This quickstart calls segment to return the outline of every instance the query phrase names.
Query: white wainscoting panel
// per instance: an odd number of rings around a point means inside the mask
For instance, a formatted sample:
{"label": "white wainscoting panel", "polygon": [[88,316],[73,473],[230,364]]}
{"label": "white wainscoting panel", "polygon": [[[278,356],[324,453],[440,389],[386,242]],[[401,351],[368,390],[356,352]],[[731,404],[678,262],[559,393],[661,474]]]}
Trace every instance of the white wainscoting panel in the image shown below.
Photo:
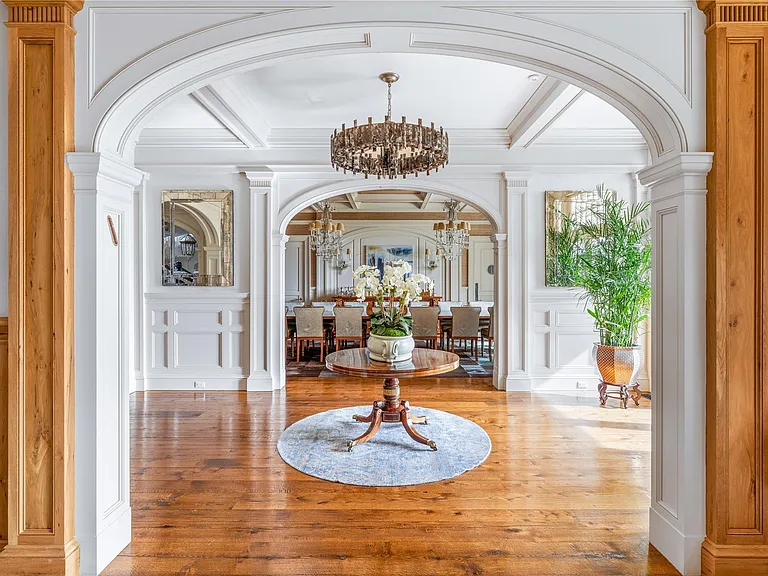
{"label": "white wainscoting panel", "polygon": [[[248,371],[248,294],[228,293],[218,295],[213,291],[194,294],[183,294],[187,289],[179,287],[178,292],[149,293],[145,295],[147,315],[146,319],[149,360],[147,368],[146,390],[245,390]],[[195,382],[205,382],[204,388],[195,388]]]}
{"label": "white wainscoting panel", "polygon": [[598,380],[592,357],[592,347],[597,338],[592,319],[584,310],[575,292],[566,289],[549,288],[533,291],[529,295],[531,326],[531,377],[533,390],[585,390],[596,393]]}

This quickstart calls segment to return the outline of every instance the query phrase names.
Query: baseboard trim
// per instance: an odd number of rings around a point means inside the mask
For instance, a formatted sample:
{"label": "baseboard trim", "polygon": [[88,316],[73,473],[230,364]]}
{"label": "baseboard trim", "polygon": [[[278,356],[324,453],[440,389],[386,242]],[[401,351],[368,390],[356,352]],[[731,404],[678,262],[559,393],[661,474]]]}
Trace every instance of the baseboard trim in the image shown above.
{"label": "baseboard trim", "polygon": [[93,573],[86,572],[83,567],[82,557],[81,559],[81,569],[80,576],[96,576],[102,572],[107,566],[131,541],[131,507],[127,506],[121,514],[112,522],[97,536],[96,551],[96,571]]}
{"label": "baseboard trim", "polygon": [[532,390],[531,385],[531,378],[528,376],[518,376],[510,375],[505,378],[505,385],[504,390],[511,392],[529,392]]}
{"label": "baseboard trim", "polygon": [[[223,378],[210,378],[202,375],[194,377],[164,378],[145,378],[144,391],[193,391],[197,392],[214,391],[242,391],[246,390],[246,379],[241,377]],[[195,388],[194,381],[205,381],[205,388]]]}
{"label": "baseboard trim", "polygon": [[710,539],[705,539],[701,547],[701,558],[702,576],[763,576],[768,573],[768,545],[720,545],[713,543]]}
{"label": "baseboard trim", "polygon": [[649,511],[649,542],[684,576],[699,576],[701,572],[701,546],[704,536],[685,536],[662,515],[651,507]]}
{"label": "baseboard trim", "polygon": [[265,372],[264,373],[254,374],[248,377],[246,383],[246,388],[248,392],[260,392],[273,391],[275,388],[272,376]]}

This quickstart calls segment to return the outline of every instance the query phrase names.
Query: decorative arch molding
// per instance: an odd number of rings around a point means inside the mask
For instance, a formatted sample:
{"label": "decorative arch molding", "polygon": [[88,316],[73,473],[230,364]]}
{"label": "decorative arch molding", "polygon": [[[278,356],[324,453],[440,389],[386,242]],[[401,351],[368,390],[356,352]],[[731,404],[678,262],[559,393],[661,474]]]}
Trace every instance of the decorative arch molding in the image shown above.
{"label": "decorative arch molding", "polygon": [[703,148],[703,111],[692,108],[689,100],[672,81],[647,61],[620,46],[579,30],[515,12],[503,13],[464,9],[460,6],[409,5],[406,9],[398,3],[384,3],[375,7],[350,4],[268,13],[256,18],[240,18],[162,43],[116,71],[96,93],[89,106],[78,114],[78,147],[118,153],[130,162],[136,138],[152,114],[171,98],[190,92],[223,77],[282,61],[322,55],[381,52],[399,52],[448,55],[492,61],[532,69],[567,81],[601,97],[623,112],[645,136],[653,159],[678,152]]}
{"label": "decorative arch molding", "polygon": [[[381,182],[356,178],[352,180],[341,180],[327,183],[304,190],[280,206],[277,219],[279,232],[284,234],[290,221],[296,214],[314,203],[339,195],[380,189],[395,190],[405,190],[438,194],[466,202],[486,216],[491,224],[494,234],[506,229],[506,224],[498,206],[499,202],[497,197],[497,206],[491,205],[488,199],[473,194],[468,191],[438,180],[387,180]],[[503,179],[499,173],[499,183]]]}

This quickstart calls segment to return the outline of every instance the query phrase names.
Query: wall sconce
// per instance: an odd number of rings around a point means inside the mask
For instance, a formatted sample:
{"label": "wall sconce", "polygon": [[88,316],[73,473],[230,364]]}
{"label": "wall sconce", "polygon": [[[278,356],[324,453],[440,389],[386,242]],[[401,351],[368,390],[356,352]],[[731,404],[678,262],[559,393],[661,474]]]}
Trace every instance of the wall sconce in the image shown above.
{"label": "wall sconce", "polygon": [[[425,257],[426,267],[430,270],[434,270],[440,265],[436,258],[435,260],[430,259],[430,249],[426,247],[425,252]],[[437,249],[435,254],[438,258],[440,255],[440,251],[441,250]]]}
{"label": "wall sconce", "polygon": [[337,268],[340,270],[345,270],[351,267],[351,263],[352,257],[352,253],[351,249],[347,248],[346,253],[344,258],[341,258],[338,252],[336,256],[337,260]]}

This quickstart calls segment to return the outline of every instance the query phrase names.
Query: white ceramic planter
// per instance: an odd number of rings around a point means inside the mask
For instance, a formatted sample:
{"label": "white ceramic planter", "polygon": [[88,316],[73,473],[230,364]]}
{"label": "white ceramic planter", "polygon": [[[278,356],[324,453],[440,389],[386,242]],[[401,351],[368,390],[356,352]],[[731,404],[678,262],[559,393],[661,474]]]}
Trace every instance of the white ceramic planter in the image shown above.
{"label": "white ceramic planter", "polygon": [[369,353],[371,359],[383,362],[392,363],[410,360],[415,346],[415,341],[411,335],[400,337],[380,336],[371,334],[367,342],[367,346]]}

